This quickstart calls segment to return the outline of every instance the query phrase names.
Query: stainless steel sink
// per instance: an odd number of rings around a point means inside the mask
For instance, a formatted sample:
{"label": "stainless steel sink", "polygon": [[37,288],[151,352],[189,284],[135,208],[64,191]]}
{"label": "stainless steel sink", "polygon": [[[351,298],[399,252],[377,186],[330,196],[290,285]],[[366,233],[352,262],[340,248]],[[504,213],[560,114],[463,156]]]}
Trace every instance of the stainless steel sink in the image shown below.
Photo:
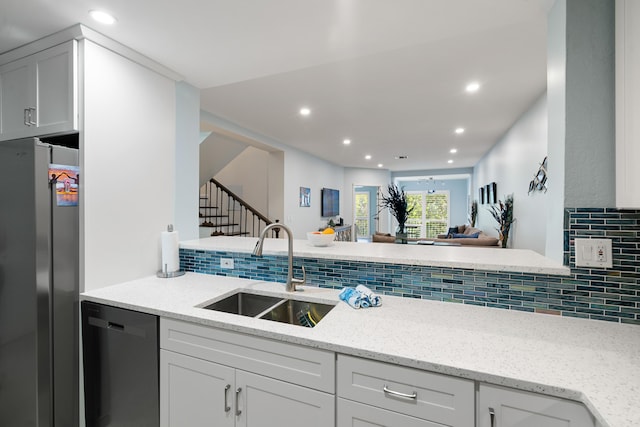
{"label": "stainless steel sink", "polygon": [[335,307],[335,305],[314,302],[310,302],[293,299],[256,294],[242,291],[239,291],[221,300],[203,307],[205,309],[224,312],[234,314],[308,327],[313,327],[323,319],[329,311]]}
{"label": "stainless steel sink", "polygon": [[329,311],[334,308],[334,305],[302,301],[298,300],[288,299],[272,308],[259,318],[264,319],[308,327],[313,327],[322,320]]}
{"label": "stainless steel sink", "polygon": [[282,300],[282,298],[249,293],[240,291],[221,300],[204,307],[202,308],[206,309],[242,315],[251,317],[255,317]]}

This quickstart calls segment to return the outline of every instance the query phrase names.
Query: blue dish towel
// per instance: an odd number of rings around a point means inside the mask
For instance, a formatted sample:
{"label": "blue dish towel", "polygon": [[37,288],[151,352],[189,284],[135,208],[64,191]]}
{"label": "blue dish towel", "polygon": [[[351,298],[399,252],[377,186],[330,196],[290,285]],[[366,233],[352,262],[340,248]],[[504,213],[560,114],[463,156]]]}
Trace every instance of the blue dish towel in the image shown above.
{"label": "blue dish towel", "polygon": [[361,308],[362,302],[362,295],[357,291],[353,288],[345,287],[339,295],[339,298],[353,308],[357,309]]}
{"label": "blue dish towel", "polygon": [[362,295],[364,300],[372,307],[379,307],[382,303],[381,298],[370,289],[363,285],[357,285],[356,290]]}
{"label": "blue dish towel", "polygon": [[339,296],[339,298],[355,309],[361,308],[376,307],[381,305],[381,299],[368,288],[362,285],[358,285],[356,288],[344,287]]}

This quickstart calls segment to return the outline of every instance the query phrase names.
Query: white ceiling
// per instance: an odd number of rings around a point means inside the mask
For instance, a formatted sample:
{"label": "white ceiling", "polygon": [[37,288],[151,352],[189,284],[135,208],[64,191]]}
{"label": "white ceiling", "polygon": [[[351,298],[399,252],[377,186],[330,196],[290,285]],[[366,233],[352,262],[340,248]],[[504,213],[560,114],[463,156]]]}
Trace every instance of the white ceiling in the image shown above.
{"label": "white ceiling", "polygon": [[[546,88],[546,18],[552,0],[134,0],[1,0],[0,29],[0,53],[80,22],[136,50],[183,75],[186,81],[202,89],[202,109],[260,134],[346,167],[376,167],[378,163],[394,171],[472,167]],[[87,13],[89,9],[104,9],[116,15],[118,23],[110,28],[92,21]],[[478,80],[482,88],[473,96],[463,92],[466,82]],[[296,113],[303,104],[313,110],[305,119]],[[453,131],[458,125],[467,128],[463,135],[455,135]],[[344,137],[352,140],[350,147],[342,144]],[[407,155],[407,160],[394,160],[394,156]],[[458,148],[457,154],[449,154],[450,148]]]}

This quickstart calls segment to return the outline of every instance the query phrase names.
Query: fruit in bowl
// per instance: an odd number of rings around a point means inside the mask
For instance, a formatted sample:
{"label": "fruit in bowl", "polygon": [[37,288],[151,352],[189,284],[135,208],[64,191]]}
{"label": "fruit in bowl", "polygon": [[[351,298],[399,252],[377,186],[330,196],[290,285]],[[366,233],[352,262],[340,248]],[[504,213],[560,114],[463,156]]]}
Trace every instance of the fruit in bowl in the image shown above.
{"label": "fruit in bowl", "polygon": [[328,228],[322,231],[307,232],[307,240],[314,246],[322,247],[323,246],[327,246],[331,245],[335,238],[335,234],[334,229]]}

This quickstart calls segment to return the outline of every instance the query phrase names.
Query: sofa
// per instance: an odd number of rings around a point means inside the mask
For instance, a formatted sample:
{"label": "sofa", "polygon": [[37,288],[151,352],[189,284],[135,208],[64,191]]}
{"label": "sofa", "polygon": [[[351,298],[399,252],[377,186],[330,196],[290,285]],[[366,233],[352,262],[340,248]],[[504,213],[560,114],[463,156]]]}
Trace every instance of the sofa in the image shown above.
{"label": "sofa", "polygon": [[436,239],[432,239],[436,242],[455,243],[467,246],[496,246],[499,242],[498,238],[489,236],[479,229],[466,225],[461,225],[459,226],[450,228],[448,233],[438,235]]}
{"label": "sofa", "polygon": [[375,233],[372,237],[372,242],[377,243],[395,243],[396,238],[389,233],[387,233],[375,232]]}

